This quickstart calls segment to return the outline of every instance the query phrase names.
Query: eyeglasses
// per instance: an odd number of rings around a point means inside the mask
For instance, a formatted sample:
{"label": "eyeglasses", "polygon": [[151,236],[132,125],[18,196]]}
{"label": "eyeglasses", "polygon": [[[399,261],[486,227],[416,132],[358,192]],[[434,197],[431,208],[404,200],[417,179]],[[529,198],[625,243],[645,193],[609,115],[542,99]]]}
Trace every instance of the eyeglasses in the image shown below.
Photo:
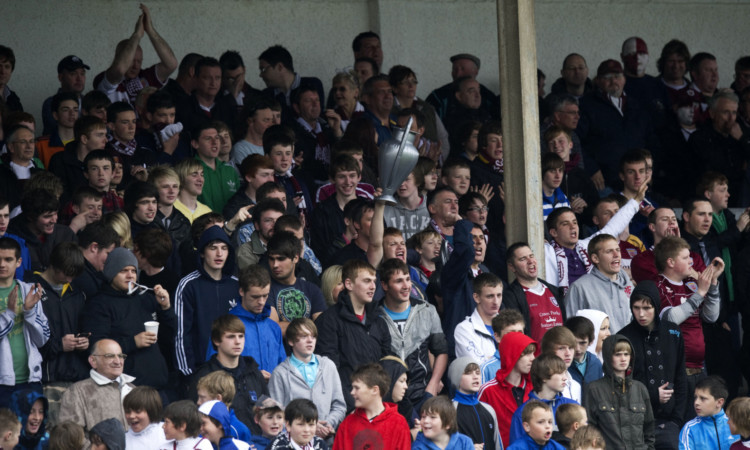
{"label": "eyeglasses", "polygon": [[106,361],[110,362],[114,360],[116,358],[120,359],[124,361],[127,357],[127,355],[122,353],[118,354],[110,353],[106,353],[108,354],[94,354],[91,356],[99,357],[103,357]]}
{"label": "eyeglasses", "polygon": [[488,212],[489,210],[490,209],[486,206],[478,207],[480,206],[474,206],[476,207],[471,207],[467,208],[467,211],[474,212]]}

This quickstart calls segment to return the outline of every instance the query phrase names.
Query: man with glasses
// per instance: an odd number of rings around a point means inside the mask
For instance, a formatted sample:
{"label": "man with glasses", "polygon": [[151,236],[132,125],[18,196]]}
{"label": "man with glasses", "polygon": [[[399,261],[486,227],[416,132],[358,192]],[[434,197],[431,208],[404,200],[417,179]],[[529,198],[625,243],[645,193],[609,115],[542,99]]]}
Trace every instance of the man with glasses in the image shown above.
{"label": "man with glasses", "polygon": [[88,361],[91,367],[90,377],[74,384],[63,394],[60,409],[59,422],[71,421],[83,427],[87,434],[92,427],[103,420],[114,418],[120,421],[125,428],[127,425],[121,400],[136,386],[132,383],[136,378],[123,373],[123,369],[126,356],[117,342],[110,339],[102,339],[92,346]]}
{"label": "man with glasses", "polygon": [[25,126],[19,125],[9,131],[7,141],[9,161],[0,164],[0,190],[5,198],[12,199],[15,207],[25,184],[25,183],[33,174],[44,169],[40,161],[34,157],[35,145],[35,140],[33,131]]}
{"label": "man with glasses", "polygon": [[576,161],[576,166],[582,169],[585,167],[582,151],[580,139],[575,132],[580,118],[579,101],[575,96],[565,93],[560,94],[552,94],[546,98],[551,113],[541,124],[541,132],[542,154],[547,151],[546,141],[544,137],[547,131],[554,126],[558,126],[569,133],[573,145],[570,154],[571,161]]}

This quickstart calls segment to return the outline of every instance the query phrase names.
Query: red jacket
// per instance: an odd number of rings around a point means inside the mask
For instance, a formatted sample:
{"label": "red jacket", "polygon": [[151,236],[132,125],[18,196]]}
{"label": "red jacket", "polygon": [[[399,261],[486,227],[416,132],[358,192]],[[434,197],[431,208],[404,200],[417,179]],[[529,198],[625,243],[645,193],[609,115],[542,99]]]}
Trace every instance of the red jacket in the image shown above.
{"label": "red jacket", "polygon": [[[513,415],[519,405],[513,395],[512,390],[513,386],[504,380],[514,368],[523,351],[531,344],[536,344],[535,354],[539,354],[540,346],[532,339],[521,332],[511,332],[502,337],[498,349],[502,368],[497,372],[495,379],[489,381],[482,386],[479,392],[479,400],[488,404],[496,411],[499,432],[504,446],[508,446],[509,440],[510,426]],[[531,381],[530,374],[526,374],[521,376],[524,393],[522,402],[526,402],[533,387]]]}
{"label": "red jacket", "polygon": [[395,450],[410,450],[412,445],[410,430],[405,418],[399,414],[396,404],[384,402],[385,410],[371,421],[367,419],[365,411],[359,408],[345,418],[338,428],[334,441],[333,450],[360,450],[369,448]]}

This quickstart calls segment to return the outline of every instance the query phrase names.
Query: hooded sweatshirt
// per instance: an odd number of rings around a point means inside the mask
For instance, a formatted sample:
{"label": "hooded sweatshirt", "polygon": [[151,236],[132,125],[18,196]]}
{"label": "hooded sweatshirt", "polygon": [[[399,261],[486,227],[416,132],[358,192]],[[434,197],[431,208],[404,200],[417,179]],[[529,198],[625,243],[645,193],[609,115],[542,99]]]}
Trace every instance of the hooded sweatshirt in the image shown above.
{"label": "hooded sweatshirt", "polygon": [[[607,448],[620,449],[654,449],[654,417],[647,389],[642,383],[633,379],[631,373],[635,362],[630,341],[624,335],[614,334],[604,341],[602,352],[604,356],[604,377],[589,384],[584,403],[587,409],[588,423],[597,427],[601,432],[605,440]],[[612,365],[612,359],[617,342],[627,342],[631,349],[631,361],[624,378],[615,375]]]}
{"label": "hooded sweatshirt", "polygon": [[[594,340],[589,345],[586,352],[596,355],[596,356],[600,362],[599,364],[601,367],[601,362],[603,361],[601,351],[597,352],[597,348],[599,343],[600,329],[605,319],[608,319],[608,315],[601,311],[594,309],[580,309],[576,314],[576,316],[584,317],[590,320],[594,326]],[[612,330],[610,322],[610,331]],[[597,378],[601,378],[601,375]]]}
{"label": "hooded sweatshirt", "polygon": [[[48,448],[49,440],[49,434],[46,430],[46,426],[48,421],[48,414],[49,410],[47,398],[32,389],[24,389],[13,393],[10,402],[11,410],[17,415],[21,422],[21,431],[18,444],[14,450],[44,450]],[[34,404],[37,400],[41,400],[43,404],[44,416],[37,432],[33,434],[29,433],[26,428],[28,423],[31,410]]]}
{"label": "hooded sweatshirt", "polygon": [[334,441],[333,450],[340,450],[356,448],[379,448],[393,450],[411,450],[411,433],[406,421],[398,412],[396,405],[389,403],[383,403],[386,410],[369,420],[364,409],[358,408],[345,418],[339,427]]}
{"label": "hooded sweatshirt", "polygon": [[[202,404],[199,408],[199,412],[214,419],[219,422],[223,429],[225,434],[223,438],[220,440],[218,448],[220,450],[248,450],[250,444],[228,436],[227,431],[231,429],[231,420],[229,412],[225,404],[220,401],[212,400]],[[214,446],[215,450],[218,447]]]}
{"label": "hooded sweatshirt", "polygon": [[594,267],[589,274],[583,276],[571,285],[565,299],[567,317],[575,316],[579,309],[594,309],[605,312],[610,320],[610,326],[613,331],[618,331],[626,326],[630,322],[632,315],[629,306],[629,298],[633,291],[634,286],[628,275],[621,269],[614,282]]}
{"label": "hooded sweatshirt", "polygon": [[[189,274],[180,281],[175,295],[174,310],[177,317],[177,331],[175,342],[178,368],[185,375],[191,374],[203,361],[206,354],[213,320],[228,312],[238,304],[236,299],[239,291],[238,279],[233,275],[235,255],[228,236],[219,226],[212,226],[202,233],[198,246],[199,263],[197,270]],[[204,271],[201,253],[212,241],[220,241],[228,245],[228,254],[222,270],[222,278],[216,281]]]}
{"label": "hooded sweatshirt", "polygon": [[[513,414],[523,402],[527,401],[532,390],[530,373],[522,374],[520,385],[516,387],[506,381],[507,376],[511,373],[526,348],[532,344],[536,345],[536,353],[539,349],[539,345],[531,338],[520,332],[512,332],[507,334],[502,338],[498,347],[501,358],[501,368],[497,373],[496,378],[483,385],[479,392],[479,400],[490,405],[496,413],[500,436],[504,444],[509,443],[510,427]],[[521,401],[517,401],[512,390],[516,389]]]}
{"label": "hooded sweatshirt", "polygon": [[403,399],[397,403],[392,398],[393,389],[397,381],[403,374],[407,374],[407,384],[408,382],[408,376],[407,369],[404,362],[395,356],[386,356],[378,362],[390,376],[391,382],[387,393],[383,398],[383,402],[396,403],[400,414],[406,419],[410,428],[412,428],[415,420],[419,419],[418,413],[409,399],[404,395]]}

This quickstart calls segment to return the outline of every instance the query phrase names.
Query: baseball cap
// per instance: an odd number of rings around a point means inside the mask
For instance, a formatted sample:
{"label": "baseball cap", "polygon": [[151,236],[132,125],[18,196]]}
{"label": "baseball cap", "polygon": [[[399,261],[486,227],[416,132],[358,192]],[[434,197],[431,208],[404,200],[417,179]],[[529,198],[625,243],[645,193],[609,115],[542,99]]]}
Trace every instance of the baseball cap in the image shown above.
{"label": "baseball cap", "polygon": [[470,61],[474,62],[478,70],[480,67],[480,63],[481,63],[480,59],[476,56],[471,54],[465,53],[459,53],[461,54],[457,54],[450,57],[450,62],[452,63],[456,61],[456,60],[465,59],[472,60]]}
{"label": "baseball cap", "polygon": [[624,73],[623,67],[619,61],[613,59],[609,59],[604,61],[598,66],[597,73],[597,77],[601,77],[608,74],[613,73]]}
{"label": "baseball cap", "polygon": [[90,67],[84,63],[80,58],[74,55],[68,55],[59,62],[57,68],[58,74],[64,71],[72,71],[83,68],[90,71]]}

